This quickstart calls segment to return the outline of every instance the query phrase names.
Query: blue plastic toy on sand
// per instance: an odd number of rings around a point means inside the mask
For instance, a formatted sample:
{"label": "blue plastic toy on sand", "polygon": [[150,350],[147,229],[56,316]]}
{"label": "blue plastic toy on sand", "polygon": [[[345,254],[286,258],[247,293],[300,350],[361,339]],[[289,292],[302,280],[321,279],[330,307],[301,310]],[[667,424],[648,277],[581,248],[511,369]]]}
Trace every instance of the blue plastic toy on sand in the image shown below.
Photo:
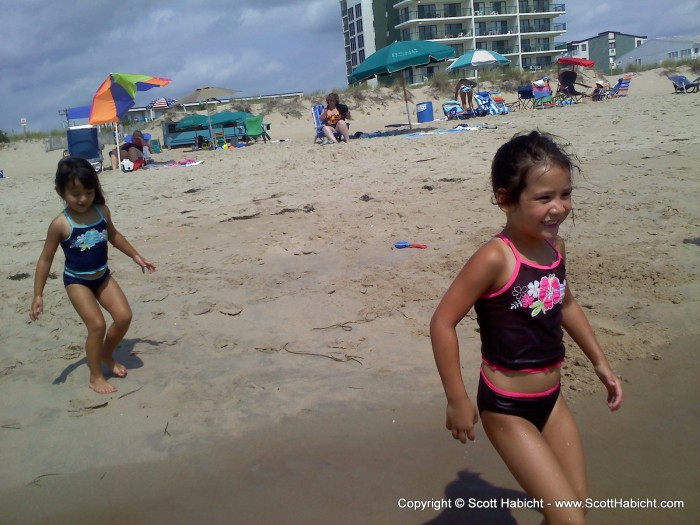
{"label": "blue plastic toy on sand", "polygon": [[403,249],[404,248],[411,248],[426,249],[428,245],[411,243],[407,241],[398,241],[394,243],[395,248]]}

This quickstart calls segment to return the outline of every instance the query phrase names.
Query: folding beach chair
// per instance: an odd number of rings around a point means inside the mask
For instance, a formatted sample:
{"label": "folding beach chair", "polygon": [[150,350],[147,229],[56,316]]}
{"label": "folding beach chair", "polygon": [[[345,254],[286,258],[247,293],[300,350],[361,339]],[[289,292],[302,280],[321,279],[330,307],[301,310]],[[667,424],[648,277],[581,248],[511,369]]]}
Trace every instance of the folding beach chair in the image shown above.
{"label": "folding beach chair", "polygon": [[258,116],[246,117],[244,119],[244,125],[245,131],[244,140],[247,142],[251,140],[257,141],[258,138],[262,138],[265,144],[270,137],[265,130],[263,123],[263,115],[256,115]]}
{"label": "folding beach chair", "polygon": [[[320,120],[320,116],[325,106],[323,105],[315,105],[312,109],[313,118],[314,120],[315,132],[314,143],[322,141],[325,137],[322,130],[324,123]],[[342,141],[342,136],[340,132],[334,130],[334,135],[337,141]],[[338,103],[338,109],[341,110],[341,105],[343,110],[347,113],[347,106]],[[350,123],[346,121],[348,128],[350,127]]]}
{"label": "folding beach chair", "polygon": [[548,79],[543,79],[532,82],[534,98],[534,109],[542,109],[554,107],[552,91]]}
{"label": "folding beach chair", "polygon": [[[589,96],[584,92],[579,92],[576,88],[577,71],[571,70],[565,70],[560,73],[558,78],[559,82],[556,93],[556,97],[563,100],[569,98],[576,102],[578,102]],[[579,83],[579,85],[586,87],[591,87],[583,85]]]}
{"label": "folding beach chair", "polygon": [[477,116],[485,116],[491,114],[490,108],[491,100],[488,92],[478,92],[474,91],[473,94],[473,100],[476,106],[475,111]]}
{"label": "folding beach chair", "polygon": [[520,86],[517,88],[518,96],[519,109],[534,109],[535,107],[534,102],[535,98],[532,85],[525,86]]}
{"label": "folding beach chair", "polygon": [[459,101],[453,100],[449,100],[442,103],[442,107],[444,115],[446,116],[448,120],[452,120],[459,119],[457,120],[467,119],[476,116],[476,113],[473,111],[465,111]]}
{"label": "folding beach chair", "polygon": [[700,88],[700,77],[691,82],[686,76],[675,75],[673,76],[668,76],[668,79],[673,83],[674,89],[674,93],[697,93]]}
{"label": "folding beach chair", "polygon": [[80,126],[75,126],[67,128],[67,143],[68,149],[64,152],[64,156],[68,156],[85,159],[94,167],[97,172],[102,172],[103,166],[102,145],[99,140],[98,135],[98,128],[90,125],[84,125]]}
{"label": "folding beach chair", "polygon": [[617,82],[610,91],[607,96],[610,98],[616,98],[620,97],[627,96],[629,89],[632,77],[632,73],[624,73],[623,77],[619,78]]}

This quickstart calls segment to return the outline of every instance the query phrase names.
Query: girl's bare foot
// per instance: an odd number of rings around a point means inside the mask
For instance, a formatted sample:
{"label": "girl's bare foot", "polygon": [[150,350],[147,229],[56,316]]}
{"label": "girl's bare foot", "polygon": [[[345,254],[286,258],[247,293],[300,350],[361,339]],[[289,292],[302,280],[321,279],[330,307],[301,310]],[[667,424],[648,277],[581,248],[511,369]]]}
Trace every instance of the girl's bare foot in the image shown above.
{"label": "girl's bare foot", "polygon": [[98,378],[90,380],[89,385],[91,389],[100,394],[108,394],[116,392],[117,388],[112,385],[103,377]]}
{"label": "girl's bare foot", "polygon": [[122,378],[127,375],[127,368],[123,365],[113,360],[107,360],[103,362],[111,371],[114,376]]}

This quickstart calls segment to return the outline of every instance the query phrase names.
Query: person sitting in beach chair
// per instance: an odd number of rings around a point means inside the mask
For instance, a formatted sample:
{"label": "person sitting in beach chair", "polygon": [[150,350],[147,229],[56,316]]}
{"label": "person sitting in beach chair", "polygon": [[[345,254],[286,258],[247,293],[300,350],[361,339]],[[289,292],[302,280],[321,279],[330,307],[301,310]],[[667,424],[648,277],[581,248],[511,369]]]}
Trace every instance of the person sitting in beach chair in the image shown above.
{"label": "person sitting in beach chair", "polygon": [[319,116],[319,120],[323,123],[321,130],[325,138],[323,144],[331,144],[340,142],[335,134],[339,134],[343,142],[347,143],[349,140],[349,127],[346,121],[350,116],[349,108],[344,104],[340,104],[339,97],[336,93],[329,93],[326,98],[327,106],[324,108]]}
{"label": "person sitting in beach chair", "polygon": [[[132,133],[131,140],[119,146],[121,160],[128,159],[132,162],[144,159],[144,148],[148,148],[149,144],[140,130],[137,130]],[[119,166],[119,162],[116,148],[109,152],[112,169],[117,170]]]}

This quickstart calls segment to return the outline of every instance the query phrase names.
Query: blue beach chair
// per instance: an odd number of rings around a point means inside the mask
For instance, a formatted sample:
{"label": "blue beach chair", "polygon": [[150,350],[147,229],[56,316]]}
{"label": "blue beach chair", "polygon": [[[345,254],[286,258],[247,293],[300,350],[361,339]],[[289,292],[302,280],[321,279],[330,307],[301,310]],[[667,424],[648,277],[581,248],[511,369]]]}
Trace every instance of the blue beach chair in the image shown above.
{"label": "blue beach chair", "polygon": [[99,140],[98,135],[98,128],[90,125],[84,125],[80,126],[75,126],[67,128],[67,143],[68,149],[64,152],[64,156],[68,156],[85,159],[94,167],[97,172],[102,172],[103,166],[102,145]]}

